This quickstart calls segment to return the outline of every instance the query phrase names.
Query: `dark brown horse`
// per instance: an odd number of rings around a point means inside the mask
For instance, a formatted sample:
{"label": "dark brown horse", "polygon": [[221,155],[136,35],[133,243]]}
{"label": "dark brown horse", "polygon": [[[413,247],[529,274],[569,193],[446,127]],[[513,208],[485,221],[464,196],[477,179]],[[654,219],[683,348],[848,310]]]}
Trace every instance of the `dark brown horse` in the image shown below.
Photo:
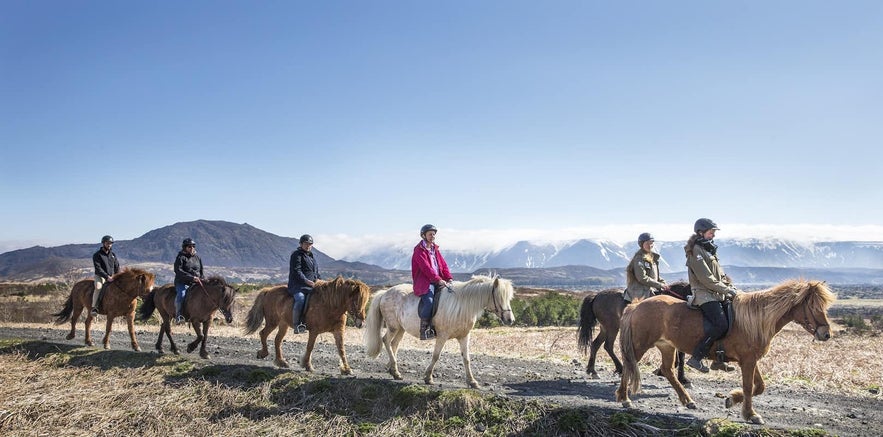
{"label": "dark brown horse", "polygon": [[[354,320],[355,326],[360,329],[365,318],[365,309],[370,296],[370,288],[361,281],[338,277],[334,280],[320,282],[314,287],[305,316],[305,323],[309,333],[306,349],[300,363],[305,370],[312,372],[311,355],[317,336],[322,333],[329,332],[333,334],[340,358],[340,374],[348,375],[352,372],[346,357],[343,337],[348,313]],[[292,313],[293,299],[285,285],[261,289],[247,317],[245,334],[249,335],[255,332],[265,321],[265,326],[260,332],[262,349],[257,352],[257,358],[261,359],[269,356],[267,338],[273,330],[278,328],[274,343],[276,365],[285,368],[289,367],[282,354],[281,345],[288,330],[292,325]]]}
{"label": "dark brown horse", "polygon": [[[141,351],[134,334],[134,316],[137,298],[147,295],[154,286],[155,275],[144,270],[133,268],[127,268],[113,276],[111,281],[104,284],[105,293],[100,304],[99,313],[107,316],[105,334],[103,338],[104,349],[109,349],[109,338],[113,321],[117,317],[126,317],[132,348],[137,351]],[[54,315],[56,324],[60,324],[69,320],[71,325],[71,332],[65,337],[69,340],[75,338],[75,325],[83,310],[87,309],[87,315],[85,321],[85,344],[90,346],[94,344],[91,338],[91,325],[94,318],[91,314],[92,296],[95,289],[94,279],[84,279],[75,284],[62,310]]]}
{"label": "dark brown horse", "polygon": [[[793,321],[799,324],[817,340],[826,341],[831,335],[827,310],[836,299],[824,282],[814,281],[790,280],[766,290],[739,294],[733,300],[735,321],[726,336],[722,340],[727,360],[739,362],[742,374],[742,388],[731,391],[726,401],[727,408],[744,401],[741,413],[744,419],[756,424],[764,423],[761,417],[753,408],[752,397],[763,393],[765,385],[757,363],[769,351],[771,339],[788,323]],[[691,350],[703,337],[703,319],[700,311],[690,309],[681,301],[669,296],[657,296],[627,306],[622,319],[621,347],[624,359],[624,369],[616,397],[625,407],[631,407],[630,393],[640,393],[641,379],[637,363],[647,350],[655,346],[662,353],[662,371],[676,392],[681,403],[689,408],[696,408],[696,405],[684,388],[674,377],[672,369],[675,350]]]}
{"label": "dark brown horse", "polygon": [[[620,329],[620,320],[627,303],[623,298],[623,291],[619,289],[609,289],[587,295],[584,299],[581,307],[578,334],[578,345],[580,352],[585,354],[588,348],[590,355],[586,371],[591,379],[599,379],[595,366],[597,353],[603,343],[605,350],[612,360],[615,367],[614,374],[622,375],[622,365],[614,350],[614,343]],[[676,363],[678,371],[678,378],[684,386],[690,388],[692,384],[685,375],[684,368],[684,352],[678,352]],[[670,295],[683,298],[690,293],[690,287],[688,283],[678,282],[671,285]],[[600,324],[599,333],[591,343],[591,348],[588,347],[596,324]],[[661,376],[661,372],[657,369],[657,375]]]}
{"label": "dark brown horse", "polygon": [[[185,317],[189,322],[196,333],[196,339],[187,345],[187,352],[192,352],[200,345],[200,357],[206,359],[210,356],[206,350],[207,333],[212,322],[215,311],[220,310],[225,317],[225,321],[229,324],[233,321],[232,312],[236,290],[220,277],[214,276],[202,281],[202,285],[194,284],[188,289],[185,304],[183,310]],[[176,293],[174,284],[166,284],[153,292],[146,298],[139,311],[139,319],[147,321],[152,315],[154,310],[158,310],[162,319],[162,323],[156,345],[156,351],[163,353],[162,343],[164,334],[168,337],[173,354],[180,354],[171,335],[171,321],[175,314],[175,301]]]}

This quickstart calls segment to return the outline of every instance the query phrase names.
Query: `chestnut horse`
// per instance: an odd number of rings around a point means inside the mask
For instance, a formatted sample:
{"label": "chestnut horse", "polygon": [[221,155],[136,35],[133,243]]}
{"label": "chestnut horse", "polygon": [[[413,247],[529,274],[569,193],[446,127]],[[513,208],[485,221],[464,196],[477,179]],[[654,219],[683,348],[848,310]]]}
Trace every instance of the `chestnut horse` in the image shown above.
{"label": "chestnut horse", "polygon": [[[106,282],[104,286],[105,292],[100,304],[99,313],[107,316],[105,334],[103,338],[104,349],[109,349],[109,338],[113,321],[117,317],[126,317],[132,348],[136,351],[141,351],[134,333],[134,316],[137,298],[147,295],[154,287],[155,275],[144,270],[135,268],[126,268],[112,277],[112,281]],[[91,325],[94,318],[91,314],[92,296],[95,289],[94,279],[83,279],[74,285],[63,309],[51,316],[56,317],[55,324],[60,324],[69,320],[72,328],[66,338],[71,341],[75,336],[75,325],[83,310],[87,309],[87,315],[85,321],[85,344],[90,346],[94,344],[91,338]]]}
{"label": "chestnut horse", "polygon": [[[612,360],[615,367],[614,374],[622,375],[622,365],[614,351],[614,343],[620,329],[620,320],[627,303],[623,298],[623,291],[619,289],[609,289],[595,293],[591,293],[584,298],[581,306],[578,333],[578,345],[579,351],[585,354],[589,348],[590,355],[586,371],[591,379],[599,379],[595,366],[597,353],[603,343],[604,349]],[[679,351],[677,355],[676,363],[678,371],[678,378],[685,387],[692,387],[692,383],[687,378],[684,371],[684,353]],[[689,283],[677,282],[670,285],[671,291],[666,293],[684,299],[690,292]],[[596,323],[600,325],[599,333],[592,342],[591,339]],[[661,372],[657,369],[657,375],[661,376]],[[591,348],[587,347],[591,341]]]}
{"label": "chestnut horse", "polygon": [[[742,388],[732,390],[724,403],[728,407],[743,402],[741,414],[744,419],[756,424],[762,424],[763,420],[753,407],[751,398],[764,392],[765,385],[757,363],[769,351],[771,339],[788,323],[794,321],[820,341],[829,340],[831,333],[827,311],[836,298],[823,281],[789,280],[766,290],[739,294],[733,299],[734,321],[727,335],[722,339],[727,359],[738,362],[742,373]],[[662,372],[677,393],[681,404],[695,410],[696,405],[684,388],[674,377],[672,370],[675,350],[692,350],[703,335],[703,318],[700,311],[688,308],[682,301],[670,296],[657,296],[628,305],[622,319],[621,349],[624,359],[624,368],[620,386],[616,392],[616,398],[625,407],[631,407],[630,393],[639,393],[642,381],[637,363],[647,350],[655,345],[662,353]]]}
{"label": "chestnut horse", "polygon": [[[478,318],[486,310],[492,310],[504,323],[511,324],[514,319],[510,304],[514,294],[514,289],[511,281],[498,277],[476,276],[466,282],[454,281],[454,292],[440,291],[437,313],[432,320],[436,331],[435,347],[431,361],[423,377],[426,384],[433,384],[433,369],[446,342],[452,338],[458,340],[466,374],[466,380],[470,387],[477,388],[478,384],[471,372],[469,349],[470,332]],[[402,379],[397,367],[396,355],[399,344],[405,332],[419,339],[419,326],[420,320],[417,310],[420,298],[414,295],[412,284],[401,284],[388,289],[379,291],[374,296],[369,308],[365,338],[367,355],[372,359],[380,354],[381,341],[389,356],[388,371],[396,380]],[[384,324],[388,329],[381,339],[381,329]]]}
{"label": "chestnut horse", "polygon": [[[200,345],[200,357],[204,359],[210,358],[206,348],[207,333],[212,322],[215,311],[220,310],[225,317],[225,321],[229,324],[233,321],[232,313],[236,290],[226,282],[225,278],[214,276],[202,281],[203,285],[195,284],[188,289],[185,304],[183,309],[184,315],[196,333],[196,339],[187,345],[187,352],[192,352]],[[171,321],[176,314],[175,303],[176,292],[174,284],[167,284],[150,293],[144,301],[139,311],[139,318],[144,321],[148,320],[152,315],[154,310],[158,310],[162,320],[160,331],[155,347],[158,352],[163,353],[162,341],[164,333],[169,340],[171,349],[174,354],[180,354],[171,335]]]}
{"label": "chestnut horse", "polygon": [[[308,330],[308,340],[305,352],[300,362],[301,366],[307,371],[313,371],[311,356],[318,334],[329,332],[333,334],[340,358],[340,373],[348,376],[352,371],[347,361],[344,344],[344,333],[348,314],[352,317],[357,328],[361,328],[365,317],[365,308],[370,296],[370,288],[360,280],[337,278],[330,281],[319,281],[312,291],[306,312],[304,321]],[[288,330],[292,325],[292,314],[293,298],[288,292],[287,286],[277,286],[261,289],[248,314],[244,331],[246,335],[252,334],[266,321],[264,328],[260,332],[262,349],[257,352],[257,358],[261,359],[269,356],[267,338],[273,330],[278,328],[274,343],[276,365],[285,368],[289,367],[282,354],[282,342]]]}

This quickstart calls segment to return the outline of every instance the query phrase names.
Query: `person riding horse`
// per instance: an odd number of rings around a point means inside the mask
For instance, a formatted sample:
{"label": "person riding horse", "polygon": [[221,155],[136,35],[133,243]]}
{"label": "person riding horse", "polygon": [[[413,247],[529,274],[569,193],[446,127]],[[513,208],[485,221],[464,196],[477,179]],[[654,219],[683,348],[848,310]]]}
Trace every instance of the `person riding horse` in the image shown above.
{"label": "person riding horse", "polygon": [[650,233],[644,232],[639,235],[638,244],[640,248],[634,255],[626,270],[627,287],[623,294],[623,299],[630,304],[632,300],[640,298],[643,299],[650,297],[661,291],[668,291],[668,286],[663,278],[659,276],[659,261],[660,255],[652,251],[655,239]]}
{"label": "person riding horse", "polygon": [[[694,232],[685,246],[689,281],[693,295],[692,305],[700,309],[704,318],[710,325],[704,336],[696,346],[691,357],[685,364],[704,373],[710,370],[702,361],[707,355],[715,341],[725,335],[728,328],[728,324],[723,304],[725,300],[731,299],[741,292],[733,285],[725,274],[717,256],[717,247],[714,243],[715,231],[719,229],[715,222],[707,218],[699,218],[694,225]],[[736,368],[716,359],[710,369],[730,371]]]}
{"label": "person riding horse", "polygon": [[95,286],[92,298],[92,303],[91,316],[98,316],[98,308],[99,294],[105,283],[113,281],[113,275],[120,272],[120,266],[117,258],[112,249],[114,242],[113,236],[106,235],[101,238],[102,247],[94,253],[92,258],[94,267],[94,282]]}
{"label": "person riding horse", "polygon": [[451,283],[453,279],[447,264],[438,247],[434,242],[437,229],[434,225],[426,224],[420,230],[421,241],[415,246],[412,258],[413,293],[421,299],[418,305],[418,314],[420,318],[420,340],[429,340],[435,338],[436,334],[432,322],[435,293],[446,287],[451,291]]}
{"label": "person riding horse", "polygon": [[175,307],[176,311],[175,321],[177,325],[186,322],[183,313],[186,293],[193,284],[198,284],[202,287],[202,280],[205,279],[202,262],[200,258],[196,253],[196,242],[191,238],[185,238],[182,243],[182,249],[178,254],[175,261],[174,266],[175,277],[174,282],[176,293]]}
{"label": "person riding horse", "polygon": [[313,238],[308,234],[303,234],[299,240],[299,247],[291,254],[288,287],[288,292],[292,295],[294,300],[292,310],[293,330],[295,334],[305,333],[307,328],[302,321],[307,298],[321,277],[317,262],[311,249],[313,245]]}

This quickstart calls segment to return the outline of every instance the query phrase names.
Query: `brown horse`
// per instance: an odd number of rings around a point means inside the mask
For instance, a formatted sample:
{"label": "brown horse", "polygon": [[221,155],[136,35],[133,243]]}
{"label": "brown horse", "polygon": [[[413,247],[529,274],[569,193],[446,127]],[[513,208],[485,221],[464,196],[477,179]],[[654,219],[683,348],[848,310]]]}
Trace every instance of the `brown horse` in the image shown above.
{"label": "brown horse", "polygon": [[[769,351],[771,339],[788,323],[793,321],[799,324],[817,340],[826,341],[831,335],[827,311],[836,298],[824,282],[816,281],[790,280],[766,290],[739,294],[733,300],[735,319],[727,335],[722,340],[727,360],[738,361],[742,372],[742,388],[731,391],[725,403],[727,408],[744,401],[741,412],[743,418],[756,424],[763,424],[761,416],[753,409],[752,396],[760,395],[766,388],[757,363]],[[675,350],[691,350],[703,337],[703,318],[700,311],[688,308],[681,300],[668,296],[656,296],[628,306],[622,318],[621,348],[624,358],[624,372],[615,397],[626,407],[632,406],[628,394],[640,392],[641,378],[637,363],[647,350],[655,346],[661,351],[663,373],[677,393],[681,404],[695,410],[696,405],[684,388],[673,376],[672,367]]]}
{"label": "brown horse", "polygon": [[[192,352],[200,345],[200,357],[206,359],[210,356],[206,350],[207,333],[212,322],[215,311],[220,310],[225,317],[225,321],[229,324],[233,322],[232,311],[235,298],[236,290],[221,277],[214,276],[202,281],[203,285],[195,284],[188,289],[183,313],[196,333],[196,339],[187,345],[187,352]],[[162,340],[165,333],[170,343],[172,352],[177,355],[179,351],[171,335],[171,321],[175,314],[175,301],[176,293],[174,284],[166,284],[153,292],[146,298],[139,311],[139,319],[146,321],[151,317],[154,311],[158,309],[162,322],[156,345],[156,351],[163,353]]]}
{"label": "brown horse", "polygon": [[[107,316],[105,334],[103,338],[104,349],[109,349],[109,338],[113,321],[117,317],[126,317],[132,348],[137,351],[141,351],[134,334],[134,316],[137,298],[147,295],[154,287],[155,275],[144,270],[133,268],[127,268],[113,276],[111,281],[104,284],[105,292],[100,304],[99,313]],[[85,321],[85,344],[90,346],[94,344],[91,338],[91,325],[94,318],[91,314],[92,296],[95,289],[94,279],[84,279],[75,284],[62,310],[51,316],[56,317],[55,324],[60,324],[69,320],[72,328],[66,338],[71,341],[75,336],[75,325],[83,310],[87,309],[87,315]]]}
{"label": "brown horse", "polygon": [[[365,309],[370,296],[370,288],[361,281],[338,277],[334,280],[319,282],[312,291],[305,317],[305,323],[309,332],[307,346],[300,363],[305,370],[312,372],[311,355],[318,334],[329,332],[333,334],[340,358],[340,374],[349,375],[352,371],[346,359],[343,336],[348,314],[353,318],[356,327],[361,328],[365,317]],[[281,345],[288,330],[292,325],[292,314],[293,298],[288,292],[287,286],[277,286],[261,289],[248,314],[244,332],[248,335],[254,333],[266,321],[264,328],[260,332],[262,349],[257,352],[257,358],[261,359],[269,356],[267,338],[273,330],[278,328],[274,343],[276,357],[274,362],[277,366],[285,368],[289,367],[282,354]]]}
{"label": "brown horse", "polygon": [[[614,351],[614,343],[620,329],[620,320],[627,303],[623,298],[623,291],[619,289],[609,289],[595,293],[591,293],[584,298],[581,308],[578,332],[578,346],[581,353],[585,354],[590,348],[590,355],[586,371],[591,379],[599,379],[595,366],[597,353],[603,342],[604,349],[613,361],[615,367],[614,374],[622,375],[622,365]],[[679,381],[686,387],[692,387],[692,383],[687,378],[684,371],[684,353],[679,351],[676,360]],[[670,285],[671,295],[682,298],[691,292],[689,283],[677,282]],[[599,333],[591,343],[591,348],[588,347],[596,324],[600,324]],[[657,375],[661,376],[661,372],[657,369]]]}

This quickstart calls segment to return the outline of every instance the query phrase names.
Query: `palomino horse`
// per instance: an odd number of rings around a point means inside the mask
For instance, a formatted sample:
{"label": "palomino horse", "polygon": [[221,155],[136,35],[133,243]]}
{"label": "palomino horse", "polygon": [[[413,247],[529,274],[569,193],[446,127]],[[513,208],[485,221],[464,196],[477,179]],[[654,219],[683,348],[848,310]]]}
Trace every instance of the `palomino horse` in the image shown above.
{"label": "palomino horse", "polygon": [[[340,370],[342,375],[349,375],[352,371],[347,361],[343,337],[348,314],[353,318],[356,327],[361,328],[365,317],[365,308],[370,296],[370,288],[361,281],[338,277],[331,281],[320,281],[313,289],[305,316],[305,323],[309,332],[307,346],[300,363],[305,370],[312,371],[311,356],[317,336],[322,333],[329,332],[333,334],[340,358]],[[278,328],[274,343],[276,356],[274,362],[277,366],[285,368],[290,367],[284,359],[281,350],[283,339],[292,323],[292,312],[293,300],[285,285],[261,289],[247,317],[245,334],[253,334],[266,321],[264,328],[260,332],[262,349],[257,352],[257,358],[263,359],[269,355],[267,341],[267,337],[273,330]]]}
{"label": "palomino horse", "polygon": [[[202,285],[194,284],[188,290],[183,312],[196,334],[196,339],[187,345],[187,352],[192,352],[200,345],[199,355],[204,359],[210,358],[206,348],[207,333],[212,322],[215,311],[220,310],[228,324],[233,322],[232,312],[236,290],[221,277],[214,276],[202,281]],[[163,353],[162,340],[165,333],[170,343],[171,349],[174,354],[180,354],[171,335],[171,321],[176,314],[175,303],[176,292],[174,284],[166,284],[153,292],[146,298],[139,311],[139,319],[146,321],[151,317],[154,310],[158,310],[162,320],[160,331],[155,347],[158,352]]]}
{"label": "palomino horse", "polygon": [[[504,323],[511,324],[514,319],[510,304],[514,291],[511,281],[497,277],[475,276],[466,282],[454,282],[454,292],[442,291],[438,293],[439,302],[437,312],[433,320],[437,335],[432,359],[424,375],[424,380],[428,385],[433,383],[433,369],[446,342],[451,338],[458,339],[468,385],[476,389],[478,385],[471,372],[469,349],[470,332],[478,318],[485,309],[492,310]],[[419,318],[417,309],[420,298],[414,295],[412,284],[400,284],[389,289],[378,291],[374,296],[369,308],[365,338],[368,357],[374,358],[379,355],[381,342],[381,328],[385,322],[387,330],[382,338],[382,342],[389,356],[388,371],[397,380],[402,379],[397,367],[396,355],[399,344],[405,332],[419,338]]]}
{"label": "palomino horse", "polygon": [[[578,334],[578,346],[580,351],[585,354],[592,336],[595,325],[600,324],[599,333],[591,343],[589,360],[586,371],[591,379],[599,379],[595,366],[597,353],[603,342],[604,349],[613,361],[615,367],[614,374],[622,375],[622,365],[614,351],[614,343],[620,329],[620,320],[627,303],[623,298],[623,291],[618,289],[609,289],[587,295],[584,299],[581,307]],[[692,383],[687,379],[684,370],[684,353],[679,351],[677,355],[676,363],[678,371],[678,378],[685,387],[691,387]],[[670,285],[672,294],[683,297],[690,293],[689,283],[677,282]]]}
{"label": "palomino horse", "polygon": [[[134,316],[137,298],[147,295],[154,287],[155,275],[144,270],[133,268],[127,268],[113,276],[111,282],[104,283],[105,292],[100,305],[100,314],[106,315],[106,326],[103,344],[105,349],[109,349],[109,338],[113,321],[117,317],[126,317],[132,348],[137,351],[141,351],[134,333]],[[56,325],[69,320],[72,328],[66,338],[69,340],[75,338],[75,325],[83,310],[87,309],[87,316],[85,320],[85,344],[92,347],[91,328],[93,318],[91,314],[92,296],[95,289],[93,278],[79,281],[75,284],[62,310],[54,315]]]}
{"label": "palomino horse", "polygon": [[[742,372],[742,388],[731,391],[726,401],[727,408],[743,401],[741,413],[743,418],[756,424],[763,424],[762,417],[753,409],[752,396],[760,395],[766,388],[757,363],[769,351],[771,339],[788,323],[793,321],[799,324],[817,340],[826,341],[831,335],[827,311],[836,298],[824,282],[816,281],[790,280],[766,290],[739,294],[732,301],[735,319],[727,335],[722,340],[727,360],[738,361]],[[624,372],[615,397],[626,407],[632,406],[628,394],[640,392],[641,378],[637,363],[647,350],[655,346],[661,351],[663,373],[677,393],[681,404],[695,410],[696,405],[684,388],[673,376],[672,367],[675,350],[691,350],[703,337],[703,319],[700,311],[689,309],[681,300],[668,296],[656,296],[628,306],[622,318],[621,348],[624,358]]]}

